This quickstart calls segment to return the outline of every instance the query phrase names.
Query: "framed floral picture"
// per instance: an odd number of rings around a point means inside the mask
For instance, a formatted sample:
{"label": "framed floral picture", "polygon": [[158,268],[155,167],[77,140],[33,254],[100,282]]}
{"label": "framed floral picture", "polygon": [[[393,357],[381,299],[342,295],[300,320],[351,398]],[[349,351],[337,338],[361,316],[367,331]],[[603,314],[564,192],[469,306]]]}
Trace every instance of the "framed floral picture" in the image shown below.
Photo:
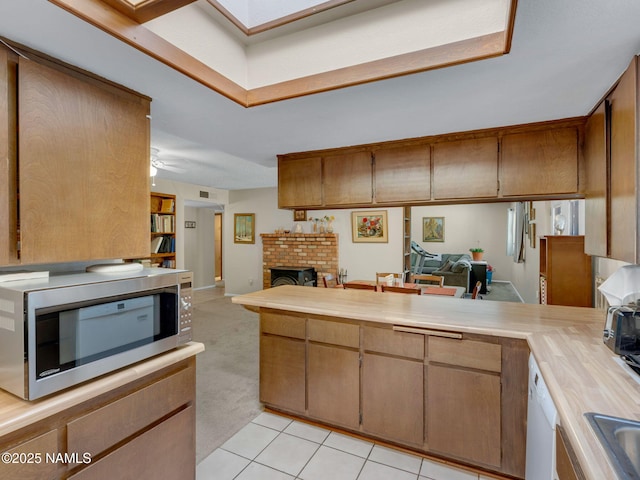
{"label": "framed floral picture", "polygon": [[242,213],[240,214],[234,214],[234,243],[247,244],[255,244],[255,214]]}
{"label": "framed floral picture", "polygon": [[384,243],[388,242],[388,232],[387,211],[354,211],[352,214],[352,238],[354,243]]}
{"label": "framed floral picture", "polygon": [[423,242],[444,242],[444,217],[423,217]]}

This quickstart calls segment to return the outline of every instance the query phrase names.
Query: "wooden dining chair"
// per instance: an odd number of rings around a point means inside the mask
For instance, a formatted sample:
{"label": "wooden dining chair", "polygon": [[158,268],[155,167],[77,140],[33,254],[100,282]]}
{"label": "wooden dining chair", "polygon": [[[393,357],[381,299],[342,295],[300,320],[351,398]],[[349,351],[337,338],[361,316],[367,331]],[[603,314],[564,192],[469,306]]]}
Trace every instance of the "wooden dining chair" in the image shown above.
{"label": "wooden dining chair", "polygon": [[350,283],[344,283],[343,286],[346,289],[354,289],[367,290],[374,291],[376,290],[376,286],[372,284]]}
{"label": "wooden dining chair", "polygon": [[482,286],[482,282],[481,281],[477,281],[475,286],[474,287],[472,292],[471,299],[477,299],[481,297],[479,297],[479,293],[480,291]]}
{"label": "wooden dining chair", "polygon": [[382,284],[381,286],[382,292],[387,292],[407,294],[422,295],[422,288],[414,288],[394,286],[389,286]]}
{"label": "wooden dining chair", "polygon": [[434,284],[443,287],[444,285],[444,276],[425,274],[410,274],[410,283],[422,283],[424,282],[430,284]]}
{"label": "wooden dining chair", "polygon": [[323,279],[323,284],[325,288],[334,288],[338,286],[338,284],[337,280],[334,275],[330,274],[328,274],[323,276],[322,281]]}
{"label": "wooden dining chair", "polygon": [[469,293],[464,295],[464,298],[474,299],[480,299],[482,298],[479,294],[480,291],[482,286],[482,282],[481,281],[477,281],[471,293],[469,295]]}
{"label": "wooden dining chair", "polygon": [[[380,285],[381,283],[386,283],[386,278],[384,278],[390,275],[392,275],[394,279],[394,284],[399,282],[397,281],[403,278],[403,274],[399,273],[383,273],[379,272],[377,273],[376,274],[376,285]],[[382,282],[381,281],[383,278]]]}

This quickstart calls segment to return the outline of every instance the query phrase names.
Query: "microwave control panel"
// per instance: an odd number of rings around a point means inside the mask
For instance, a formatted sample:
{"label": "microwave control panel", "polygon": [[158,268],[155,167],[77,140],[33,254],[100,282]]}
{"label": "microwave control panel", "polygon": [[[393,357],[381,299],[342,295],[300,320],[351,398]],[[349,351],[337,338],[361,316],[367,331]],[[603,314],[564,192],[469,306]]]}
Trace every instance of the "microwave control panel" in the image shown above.
{"label": "microwave control panel", "polygon": [[193,272],[180,272],[178,278],[180,288],[179,311],[179,335],[178,344],[183,344],[192,340],[192,296]]}

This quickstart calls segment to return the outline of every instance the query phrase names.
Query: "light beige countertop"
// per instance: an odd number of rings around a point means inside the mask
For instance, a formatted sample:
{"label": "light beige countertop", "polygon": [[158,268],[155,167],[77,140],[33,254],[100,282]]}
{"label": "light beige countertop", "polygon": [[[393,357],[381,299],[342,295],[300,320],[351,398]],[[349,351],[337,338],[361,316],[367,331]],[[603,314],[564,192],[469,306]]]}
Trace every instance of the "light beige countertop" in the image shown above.
{"label": "light beige countertop", "polygon": [[204,344],[196,342],[191,342],[178,348],[101,377],[65,391],[34,401],[27,401],[0,390],[0,437],[53,415],[95,397],[191,357],[204,351]]}
{"label": "light beige countertop", "polygon": [[605,346],[602,340],[605,312],[589,308],[554,306],[395,294],[380,294],[368,291],[313,288],[294,286],[281,286],[231,298],[233,302],[251,308],[269,308],[350,319],[467,333],[526,339],[539,365],[559,414],[560,420],[587,480],[613,479],[617,478],[606,454],[584,416],[585,412],[594,412],[636,420],[640,420],[640,379],[614,361],[617,356]]}

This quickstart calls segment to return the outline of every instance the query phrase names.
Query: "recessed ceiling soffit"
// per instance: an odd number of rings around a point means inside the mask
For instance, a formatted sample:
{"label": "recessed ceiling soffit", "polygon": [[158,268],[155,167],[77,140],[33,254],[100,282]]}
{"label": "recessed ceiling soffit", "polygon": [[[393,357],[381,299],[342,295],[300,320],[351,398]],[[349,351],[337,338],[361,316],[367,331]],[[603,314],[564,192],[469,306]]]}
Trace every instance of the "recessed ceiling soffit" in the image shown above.
{"label": "recessed ceiling soffit", "polygon": [[[513,30],[517,0],[339,0],[329,1],[252,26],[245,25],[224,7],[225,0],[48,0],[58,6],[245,107],[253,106],[389,78],[495,57],[509,52]],[[231,24],[241,34],[229,34]],[[269,17],[257,16],[259,21]]]}

